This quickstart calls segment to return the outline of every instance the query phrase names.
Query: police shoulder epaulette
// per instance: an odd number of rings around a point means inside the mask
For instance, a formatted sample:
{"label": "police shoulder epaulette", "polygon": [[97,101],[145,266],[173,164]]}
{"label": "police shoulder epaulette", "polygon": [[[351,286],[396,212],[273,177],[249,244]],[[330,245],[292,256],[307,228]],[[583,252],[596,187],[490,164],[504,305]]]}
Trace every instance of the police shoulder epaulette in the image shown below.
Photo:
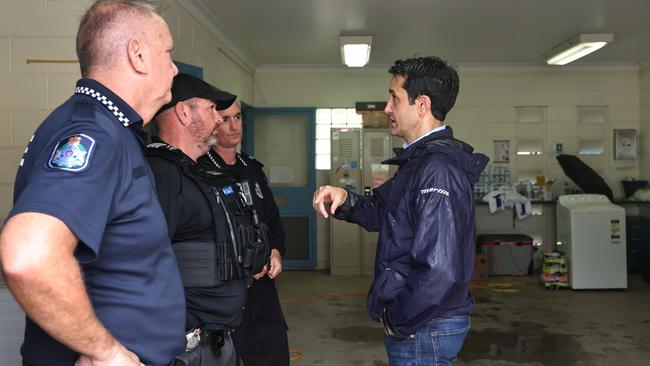
{"label": "police shoulder epaulette", "polygon": [[182,161],[185,156],[181,150],[171,145],[165,143],[157,142],[147,144],[146,155],[151,156],[156,156],[164,158],[171,161],[178,162]]}
{"label": "police shoulder epaulette", "polygon": [[264,166],[260,161],[256,160],[253,156],[248,154],[244,152],[241,152],[238,156],[241,160],[244,165],[247,165],[247,162],[251,162],[256,164],[262,167]]}
{"label": "police shoulder epaulette", "polygon": [[154,142],[147,145],[148,150],[149,149],[160,149],[164,150],[175,151],[179,149],[169,144],[168,144],[160,142]]}
{"label": "police shoulder epaulette", "polygon": [[83,100],[77,101],[74,105],[71,118],[72,121],[96,121],[95,114],[96,112],[94,104],[89,102],[90,101]]}

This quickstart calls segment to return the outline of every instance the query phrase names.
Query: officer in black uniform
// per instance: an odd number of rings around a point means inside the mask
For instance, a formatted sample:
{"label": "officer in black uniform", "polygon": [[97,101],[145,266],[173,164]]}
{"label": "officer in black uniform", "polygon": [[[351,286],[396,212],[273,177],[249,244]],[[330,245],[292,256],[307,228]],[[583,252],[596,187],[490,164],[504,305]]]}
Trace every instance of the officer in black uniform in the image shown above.
{"label": "officer in black uniform", "polygon": [[184,285],[187,307],[188,349],[200,344],[194,354],[200,353],[202,366],[236,365],[236,357],[231,336],[233,331],[240,323],[241,311],[246,299],[246,282],[252,271],[260,272],[268,253],[264,237],[252,236],[252,240],[261,243],[261,264],[251,265],[245,262],[249,248],[245,245],[246,233],[253,230],[251,210],[247,208],[236,183],[229,175],[214,171],[202,170],[196,163],[197,158],[206,152],[216,141],[214,134],[215,126],[223,122],[218,111],[231,105],[236,97],[217,89],[197,77],[179,73],[174,79],[172,90],[172,102],[162,108],[154,120],[160,137],[148,146],[147,155],[156,179],[158,197],[166,217],[169,233],[176,255]]}
{"label": "officer in black uniform", "polygon": [[207,154],[200,158],[199,162],[234,175],[240,183],[241,189],[248,203],[252,203],[259,214],[259,219],[269,227],[271,252],[270,265],[267,274],[257,281],[249,288],[248,297],[241,324],[237,331],[235,340],[239,355],[247,366],[281,366],[289,364],[287,328],[280,304],[274,280],[282,270],[282,257],[285,251],[285,235],[279,211],[260,162],[248,155],[237,153],[236,149],[242,138],[242,119],[240,107],[237,103],[233,103],[230,107],[220,112],[224,122],[218,126],[216,131],[217,143]]}

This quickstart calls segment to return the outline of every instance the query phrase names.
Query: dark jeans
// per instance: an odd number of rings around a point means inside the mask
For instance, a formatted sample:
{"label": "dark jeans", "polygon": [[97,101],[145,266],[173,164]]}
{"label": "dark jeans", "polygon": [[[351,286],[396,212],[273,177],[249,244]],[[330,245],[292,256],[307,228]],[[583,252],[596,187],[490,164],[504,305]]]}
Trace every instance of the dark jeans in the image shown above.
{"label": "dark jeans", "polygon": [[391,366],[413,366],[436,365],[451,365],[462,347],[465,338],[470,328],[471,317],[468,315],[446,318],[439,318],[435,319],[425,326],[419,329],[416,334],[404,340],[400,340],[387,336],[385,338],[385,344]]}

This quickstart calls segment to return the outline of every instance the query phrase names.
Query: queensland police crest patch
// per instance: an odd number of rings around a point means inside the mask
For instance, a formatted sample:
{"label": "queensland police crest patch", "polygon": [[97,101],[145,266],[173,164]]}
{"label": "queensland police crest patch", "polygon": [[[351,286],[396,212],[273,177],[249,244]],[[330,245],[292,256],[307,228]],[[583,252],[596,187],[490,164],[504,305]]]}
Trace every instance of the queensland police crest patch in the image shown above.
{"label": "queensland police crest patch", "polygon": [[88,165],[91,159],[95,145],[95,140],[89,136],[82,134],[77,134],[75,135],[69,136],[59,142],[55,147],[48,164],[50,168],[72,172],[79,172],[84,170]]}

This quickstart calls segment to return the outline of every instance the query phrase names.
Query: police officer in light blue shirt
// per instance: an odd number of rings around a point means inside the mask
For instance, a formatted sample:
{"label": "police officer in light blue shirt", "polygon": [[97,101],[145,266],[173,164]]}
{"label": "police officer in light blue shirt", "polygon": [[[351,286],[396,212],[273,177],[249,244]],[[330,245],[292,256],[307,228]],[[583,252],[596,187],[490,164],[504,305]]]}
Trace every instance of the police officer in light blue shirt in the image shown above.
{"label": "police officer in light blue shirt", "polygon": [[146,133],[143,127],[160,107],[171,99],[170,89],[173,76],[178,72],[171,59],[172,37],[166,24],[153,7],[141,1],[102,0],[96,2],[82,18],[77,39],[77,49],[83,78],[78,81],[74,95],[51,113],[35,132],[20,163],[15,184],[14,205],[0,237],[0,260],[7,285],[27,315],[24,343],[21,348],[24,365],[169,365],[173,358],[184,350],[185,303],[180,276],[169,240],[164,216],[157,200],[151,171],[144,157]]}

